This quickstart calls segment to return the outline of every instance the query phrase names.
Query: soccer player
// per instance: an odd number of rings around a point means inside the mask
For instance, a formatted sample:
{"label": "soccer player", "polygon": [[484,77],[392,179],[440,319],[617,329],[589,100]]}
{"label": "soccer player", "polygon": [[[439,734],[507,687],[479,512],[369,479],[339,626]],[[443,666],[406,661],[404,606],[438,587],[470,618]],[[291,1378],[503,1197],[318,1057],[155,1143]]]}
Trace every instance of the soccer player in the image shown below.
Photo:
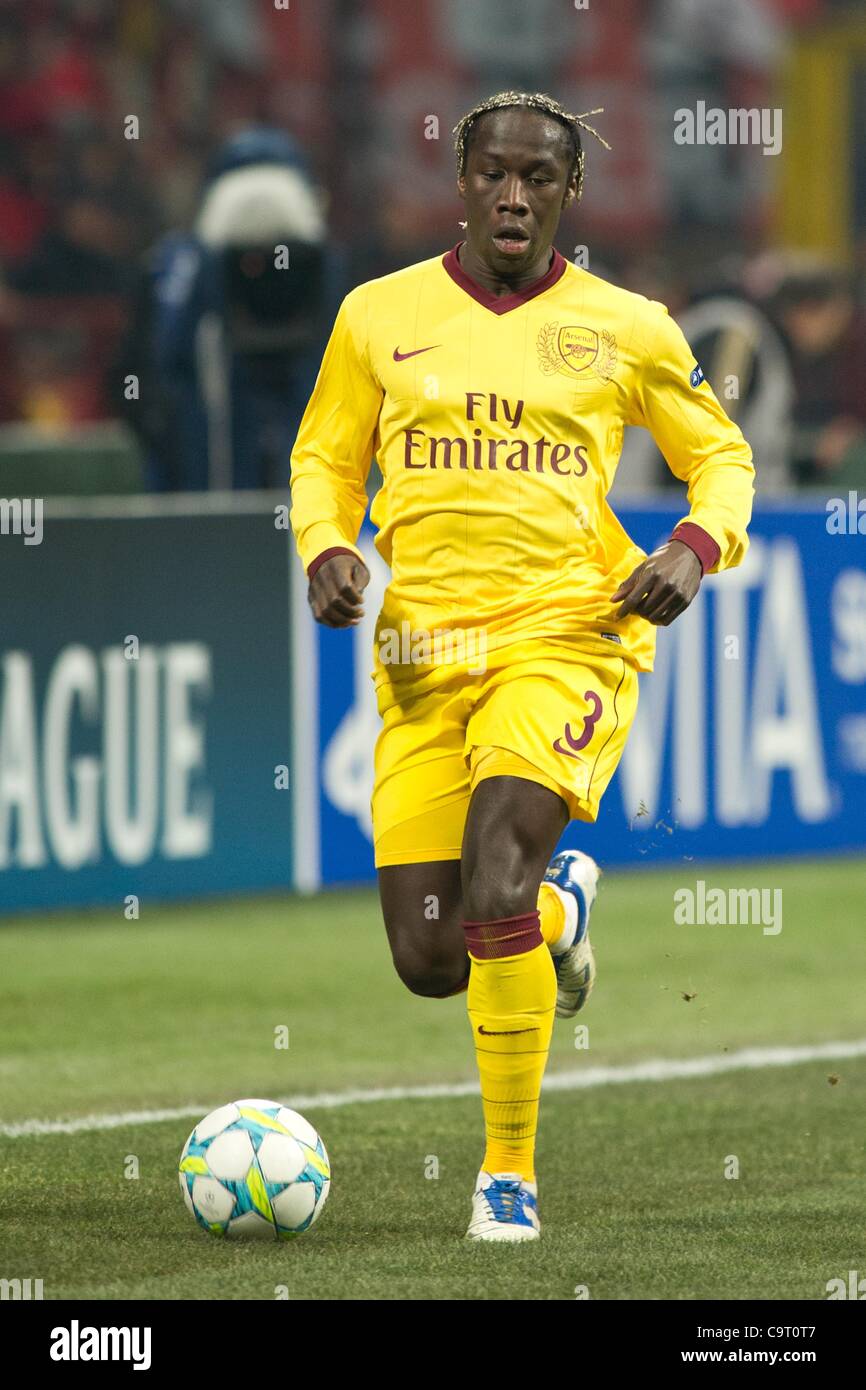
{"label": "soccer player", "polygon": [[[546,95],[503,92],[477,106],[456,126],[457,188],[465,207],[466,239],[447,253],[359,286],[343,302],[292,454],[292,519],[315,620],[338,629],[358,624],[369,575],[356,543],[366,508],[365,480],[374,455],[384,478],[370,513],[391,577],[376,628],[374,681],[382,727],[376,746],[372,814],[382,911],[396,970],[410,991],[441,999],[465,990],[481,1085],[487,1145],[474,1192],[469,1237],[487,1240],[533,1240],[539,1233],[534,1148],[540,1090],[555,1014],[571,1017],[583,1005],[595,978],[587,931],[599,870],[578,850],[551,857],[568,820],[593,821],[635,715],[639,672],[652,670],[656,627],[672,623],[693,600],[704,575],[738,564],[746,551],[754,475],[750,449],[722,409],[666,307],[611,285],[565,260],[552,246],[562,211],[581,196],[584,122]],[[647,426],[688,495],[689,513],[649,558],[632,542],[607,503],[626,423]]]}

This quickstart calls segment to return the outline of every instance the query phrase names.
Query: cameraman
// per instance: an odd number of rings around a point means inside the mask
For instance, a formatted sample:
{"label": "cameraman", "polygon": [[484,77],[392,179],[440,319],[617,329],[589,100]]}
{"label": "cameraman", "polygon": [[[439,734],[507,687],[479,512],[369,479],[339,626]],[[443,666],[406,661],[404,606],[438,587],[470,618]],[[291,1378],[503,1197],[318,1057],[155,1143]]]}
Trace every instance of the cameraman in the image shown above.
{"label": "cameraman", "polygon": [[344,288],[338,255],[328,242],[319,193],[297,144],[280,131],[255,127],[230,138],[212,161],[192,234],[170,233],[153,249],[137,295],[132,328],[117,375],[138,377],[139,394],[124,389],[123,412],[144,442],[148,488],[160,491],[284,486],[297,427],[314,383],[326,337]]}

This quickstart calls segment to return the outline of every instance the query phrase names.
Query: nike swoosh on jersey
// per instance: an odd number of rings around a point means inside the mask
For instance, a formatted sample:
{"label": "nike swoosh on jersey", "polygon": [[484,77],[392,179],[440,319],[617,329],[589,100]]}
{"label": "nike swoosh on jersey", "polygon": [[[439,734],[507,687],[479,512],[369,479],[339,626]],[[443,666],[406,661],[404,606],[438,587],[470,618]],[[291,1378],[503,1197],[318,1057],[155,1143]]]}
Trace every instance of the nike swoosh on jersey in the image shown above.
{"label": "nike swoosh on jersey", "polygon": [[393,350],[393,361],[399,362],[428,351],[434,350],[442,345],[431,345],[431,346],[413,350],[405,353],[401,353],[398,347]]}

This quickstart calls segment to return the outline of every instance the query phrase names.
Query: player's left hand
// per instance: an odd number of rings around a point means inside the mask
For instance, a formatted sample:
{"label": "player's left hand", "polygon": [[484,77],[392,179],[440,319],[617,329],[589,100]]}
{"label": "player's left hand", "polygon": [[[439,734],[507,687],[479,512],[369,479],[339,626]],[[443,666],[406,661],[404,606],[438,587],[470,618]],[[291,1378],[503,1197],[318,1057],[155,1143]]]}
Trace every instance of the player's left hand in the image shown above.
{"label": "player's left hand", "polygon": [[701,564],[696,554],[681,541],[672,540],[662,546],[637,567],[612,596],[612,602],[624,600],[615,616],[617,621],[635,613],[656,625],[669,626],[689,605],[697,593],[702,577]]}

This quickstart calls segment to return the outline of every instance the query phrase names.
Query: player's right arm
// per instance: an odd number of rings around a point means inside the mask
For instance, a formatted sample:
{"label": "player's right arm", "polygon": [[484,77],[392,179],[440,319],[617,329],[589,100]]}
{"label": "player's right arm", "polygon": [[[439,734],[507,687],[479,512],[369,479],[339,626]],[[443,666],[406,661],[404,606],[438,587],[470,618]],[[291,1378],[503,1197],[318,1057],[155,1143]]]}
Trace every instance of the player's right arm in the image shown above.
{"label": "player's right arm", "polygon": [[366,326],[366,287],[361,287],[346,297],[338,313],[313,392],[303,418],[292,455],[292,525],[300,555],[310,581],[309,602],[316,620],[337,628],[356,624],[362,615],[362,592],[370,577],[356,543],[366,509],[366,481],[374,451],[383,392],[370,364]]}

